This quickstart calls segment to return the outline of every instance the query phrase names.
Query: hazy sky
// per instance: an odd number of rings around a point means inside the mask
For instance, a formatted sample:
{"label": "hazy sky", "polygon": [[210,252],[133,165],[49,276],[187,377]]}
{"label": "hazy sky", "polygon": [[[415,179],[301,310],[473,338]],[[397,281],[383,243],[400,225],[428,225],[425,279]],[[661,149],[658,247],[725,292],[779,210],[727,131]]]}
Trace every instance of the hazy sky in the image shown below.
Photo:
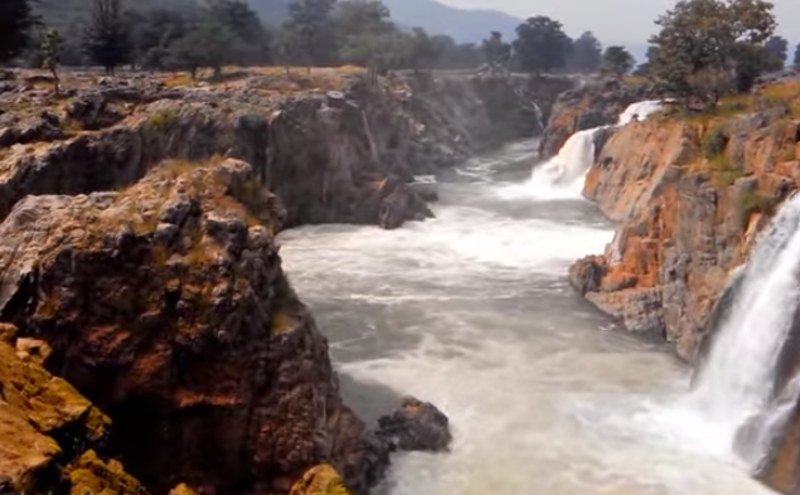
{"label": "hazy sky", "polygon": [[[525,18],[537,15],[545,15],[555,18],[563,23],[568,34],[575,36],[586,30],[592,30],[604,44],[614,43],[627,44],[644,44],[654,29],[653,21],[661,14],[675,4],[675,0],[438,0],[444,3],[462,8],[486,8],[503,11],[521,18]],[[800,41],[800,0],[772,0],[775,5],[775,14],[779,23],[779,33],[794,43]]]}

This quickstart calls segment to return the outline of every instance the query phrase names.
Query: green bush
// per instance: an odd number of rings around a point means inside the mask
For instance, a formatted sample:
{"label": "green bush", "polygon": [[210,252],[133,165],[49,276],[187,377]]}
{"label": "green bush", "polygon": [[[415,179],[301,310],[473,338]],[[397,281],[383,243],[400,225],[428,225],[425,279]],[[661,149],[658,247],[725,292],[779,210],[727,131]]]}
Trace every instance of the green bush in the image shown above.
{"label": "green bush", "polygon": [[728,144],[729,138],[724,128],[720,126],[717,126],[708,131],[704,137],[703,146],[703,153],[706,159],[713,159],[723,154]]}
{"label": "green bush", "polygon": [[735,212],[738,224],[743,231],[747,227],[751,214],[758,213],[771,214],[774,207],[773,201],[768,197],[762,195],[754,191],[740,191],[737,198],[736,208]]}

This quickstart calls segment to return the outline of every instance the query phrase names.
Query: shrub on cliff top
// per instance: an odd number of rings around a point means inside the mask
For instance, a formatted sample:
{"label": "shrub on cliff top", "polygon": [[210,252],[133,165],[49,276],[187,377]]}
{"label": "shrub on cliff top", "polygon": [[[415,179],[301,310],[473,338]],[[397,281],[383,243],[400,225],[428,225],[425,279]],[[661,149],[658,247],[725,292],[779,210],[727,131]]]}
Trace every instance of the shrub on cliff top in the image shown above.
{"label": "shrub on cliff top", "polygon": [[717,126],[708,131],[704,137],[703,146],[703,153],[705,158],[710,160],[718,157],[724,153],[729,140],[726,130],[721,126]]}

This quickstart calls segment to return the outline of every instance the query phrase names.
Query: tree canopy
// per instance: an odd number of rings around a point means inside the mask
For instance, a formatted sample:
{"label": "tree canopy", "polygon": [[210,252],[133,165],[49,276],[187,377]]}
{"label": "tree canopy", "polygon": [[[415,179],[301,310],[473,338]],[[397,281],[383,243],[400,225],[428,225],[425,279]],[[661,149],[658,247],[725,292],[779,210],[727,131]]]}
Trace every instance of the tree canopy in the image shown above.
{"label": "tree canopy", "polygon": [[538,16],[529,19],[517,28],[518,37],[513,44],[516,59],[521,69],[527,71],[535,73],[544,73],[565,67],[567,56],[571,47],[571,39],[564,33],[561,23],[545,16]]}
{"label": "tree canopy", "polygon": [[764,44],[773,33],[776,25],[772,11],[773,5],[763,0],[682,0],[655,22],[662,30],[650,40],[656,48],[651,64],[651,71],[666,87],[674,95],[685,99],[687,103],[697,102],[703,107],[714,106],[722,95],[729,92],[749,89],[762,68],[760,58]]}
{"label": "tree canopy", "polygon": [[487,62],[494,74],[500,68],[505,68],[511,59],[511,45],[503,41],[502,32],[492,31],[489,38],[483,40],[482,45],[482,50]]}
{"label": "tree canopy", "polygon": [[771,36],[764,45],[765,52],[764,69],[768,71],[776,71],[784,68],[787,59],[789,44],[785,38],[778,36]]}
{"label": "tree canopy", "polygon": [[601,72],[614,75],[619,78],[632,70],[635,64],[633,56],[622,46],[610,46],[605,51],[602,57]]}
{"label": "tree canopy", "polygon": [[118,66],[129,62],[132,50],[131,41],[129,35],[129,26],[124,22],[121,4],[121,0],[93,0],[92,20],[85,33],[84,44],[84,49],[87,55],[97,64],[103,66],[109,74]]}
{"label": "tree canopy", "polygon": [[572,51],[569,58],[568,63],[569,68],[577,72],[584,73],[592,73],[599,70],[603,54],[602,45],[592,32],[587,31],[575,40],[572,46]]}
{"label": "tree canopy", "polygon": [[23,50],[29,46],[31,38],[31,29],[37,23],[31,7],[30,0],[2,0],[0,3],[0,63],[10,60],[21,54]]}

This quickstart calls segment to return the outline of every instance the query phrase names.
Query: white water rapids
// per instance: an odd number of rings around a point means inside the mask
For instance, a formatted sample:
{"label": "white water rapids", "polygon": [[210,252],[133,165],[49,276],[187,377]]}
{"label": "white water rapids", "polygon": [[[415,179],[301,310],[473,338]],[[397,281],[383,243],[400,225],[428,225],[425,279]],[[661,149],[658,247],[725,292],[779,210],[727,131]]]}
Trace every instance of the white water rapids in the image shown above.
{"label": "white water rapids", "polygon": [[[602,252],[614,232],[593,205],[561,190],[557,181],[538,185],[528,177],[537,142],[527,142],[507,147],[503,152],[472,161],[455,172],[438,178],[441,201],[433,205],[437,218],[389,232],[366,226],[332,225],[303,227],[281,234],[283,264],[303,300],[309,303],[323,332],[328,336],[346,400],[368,419],[394,408],[401,395],[412,395],[433,402],[449,416],[454,434],[452,453],[438,455],[414,453],[397,456],[382,493],[397,495],[725,495],[771,493],[726,459],[705,451],[703,417],[671,406],[687,389],[690,372],[658,344],[644,342],[619,331],[568,286],[566,275],[570,263],[587,254]],[[584,168],[588,147],[582,147],[581,164],[565,163],[563,169]]]}

